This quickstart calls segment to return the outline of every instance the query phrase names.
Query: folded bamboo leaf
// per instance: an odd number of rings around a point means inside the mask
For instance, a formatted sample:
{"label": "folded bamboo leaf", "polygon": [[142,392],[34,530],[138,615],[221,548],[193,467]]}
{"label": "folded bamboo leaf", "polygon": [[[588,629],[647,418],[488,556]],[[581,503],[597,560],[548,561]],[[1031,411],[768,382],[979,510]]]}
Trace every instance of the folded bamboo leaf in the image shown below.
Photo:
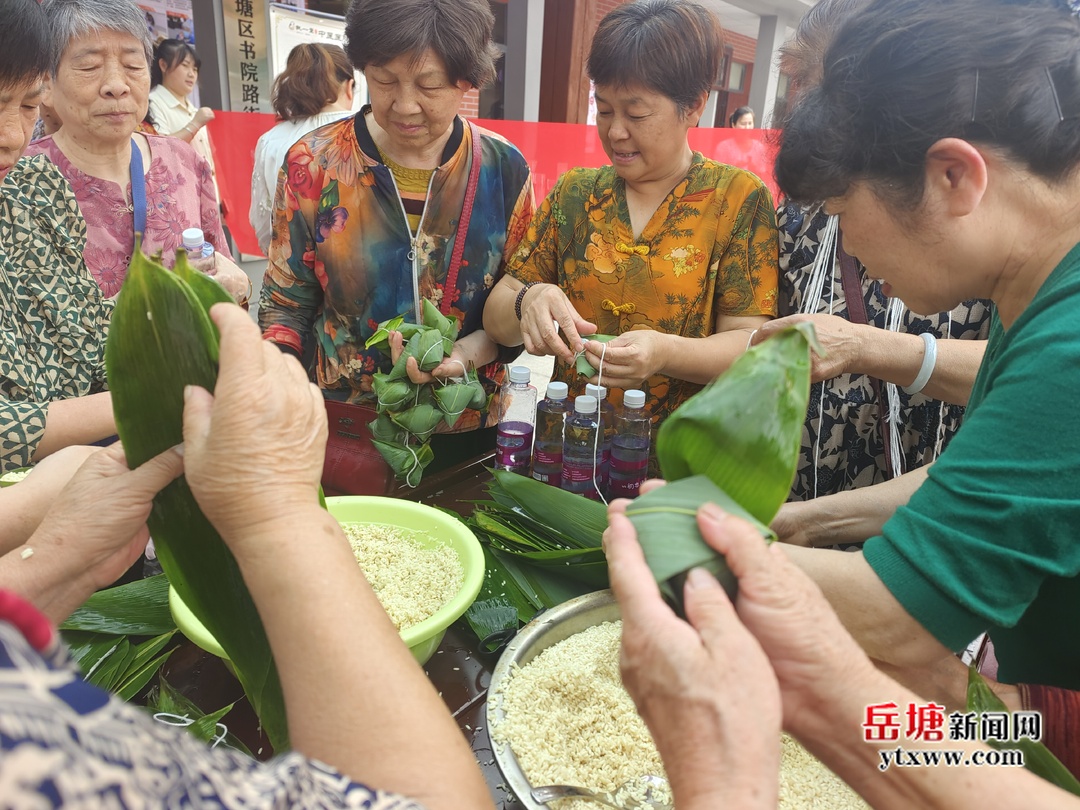
{"label": "folded bamboo leaf", "polygon": [[[669,483],[637,498],[626,508],[626,514],[634,526],[648,564],[658,582],[665,583],[695,567],[704,567],[713,572],[733,599],[736,592],[736,581],[721,556],[705,542],[698,529],[696,515],[699,507],[707,502],[717,504],[726,511],[749,521],[767,539],[775,539],[775,535],[721,490],[705,476],[696,476]],[[676,582],[669,595],[681,606],[682,587]]]}
{"label": "folded bamboo leaf", "polygon": [[434,396],[437,401],[439,409],[443,412],[445,421],[448,427],[452,428],[468,406],[473,393],[467,384],[452,383],[447,385],[438,387],[434,391]]}
{"label": "folded bamboo leaf", "polygon": [[396,476],[410,487],[414,487],[418,485],[424,469],[435,457],[428,443],[419,446],[387,444],[378,440],[373,440],[373,444],[394,471]]}
{"label": "folded bamboo leaf", "polygon": [[[444,316],[429,300],[424,299],[422,303],[422,321],[424,326],[437,330],[441,336],[449,340],[451,344],[456,340],[459,326],[456,317]],[[445,352],[448,356],[450,351]]]}
{"label": "folded bamboo leaf", "polygon": [[[597,372],[597,368],[591,365],[585,354],[581,353],[577,358],[575,362],[576,369],[579,375],[587,377],[593,377]],[[602,343],[606,343],[618,336],[599,334],[592,334],[594,335],[582,336],[582,340],[594,340]]]}
{"label": "folded bamboo leaf", "polygon": [[388,339],[390,331],[398,331],[404,322],[404,316],[400,315],[377,325],[375,332],[365,341],[365,349],[369,350],[373,348],[388,354],[390,350]]}
{"label": "folded bamboo leaf", "polygon": [[[1005,742],[994,740],[986,740],[987,744],[996,749],[1016,749],[1022,751],[1024,758],[1024,766],[1030,771],[1069,793],[1080,796],[1080,782],[1046,746],[1040,742],[1026,738]],[[992,690],[975,668],[971,665],[969,672],[967,694],[967,710],[975,712],[1009,712],[1008,707]]]}
{"label": "folded bamboo leaf", "polygon": [[467,405],[470,408],[476,410],[486,410],[488,405],[489,398],[487,392],[481,383],[477,380],[472,380],[467,386],[471,392],[471,397]]}
{"label": "folded bamboo leaf", "polygon": [[444,418],[443,413],[436,407],[426,404],[421,404],[412,407],[407,410],[391,414],[391,420],[397,425],[422,442],[426,442]]}
{"label": "folded bamboo leaf", "polygon": [[407,437],[407,432],[395,424],[392,420],[389,415],[384,413],[368,424],[368,427],[374,439],[389,445],[403,444]]}
{"label": "folded bamboo leaf", "polygon": [[168,606],[168,579],[162,574],[101,591],[94,594],[64,622],[60,625],[61,629],[89,631],[122,635],[157,635],[177,629]]}
{"label": "folded bamboo leaf", "polygon": [[[233,298],[223,286],[214,279],[194,269],[187,260],[187,252],[182,249],[177,251],[177,255],[173,270],[190,288],[207,313],[215,303],[234,303]],[[217,327],[211,321],[211,329],[215,336],[215,340],[219,338]],[[217,345],[216,340],[213,349],[215,363],[217,360]]]}
{"label": "folded bamboo leaf", "polygon": [[410,351],[415,358],[421,371],[428,373],[442,363],[446,353],[442,335],[436,330],[428,330],[418,333],[409,342]]}
{"label": "folded bamboo leaf", "polygon": [[414,386],[407,378],[393,380],[386,374],[377,371],[373,376],[372,388],[377,398],[377,412],[381,414],[390,411],[396,411],[408,406],[414,395]]}
{"label": "folded bamboo leaf", "polygon": [[496,634],[518,629],[518,609],[505,597],[493,597],[475,600],[466,611],[464,618],[478,638],[482,641]]}
{"label": "folded bamboo leaf", "polygon": [[[192,383],[212,391],[216,380],[216,337],[203,305],[180,277],[149,261],[137,248],[116,305],[106,348],[106,366],[117,428],[130,464],[138,465],[182,441],[183,387]],[[270,648],[260,619],[233,556],[199,508],[182,476],[157,495],[148,522],[163,569],[181,598],[225,650],[276,751],[289,748],[284,703]]]}
{"label": "folded bamboo leaf", "polygon": [[675,480],[702,473],[761,523],[768,524],[786,499],[794,479],[809,396],[811,346],[821,355],[811,323],[800,323],[775,335],[741,355],[723,375],[684,403],[662,423],[657,433],[656,452],[664,478]]}
{"label": "folded bamboo leaf", "polygon": [[602,535],[607,526],[606,508],[603,504],[511,472],[497,470],[493,473],[495,484],[500,488],[530,515],[583,548],[602,546]]}

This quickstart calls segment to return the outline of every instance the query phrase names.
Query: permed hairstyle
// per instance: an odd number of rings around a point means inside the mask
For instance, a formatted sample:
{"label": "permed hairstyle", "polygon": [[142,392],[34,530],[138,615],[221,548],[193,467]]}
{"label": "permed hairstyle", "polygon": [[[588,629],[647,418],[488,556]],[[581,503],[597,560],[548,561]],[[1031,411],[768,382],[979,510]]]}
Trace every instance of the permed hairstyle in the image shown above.
{"label": "permed hairstyle", "polygon": [[[193,46],[181,40],[175,39],[164,39],[155,46],[151,63],[151,88],[156,87],[164,81],[164,74],[174,69],[184,62],[186,58],[191,57],[197,70],[201,67],[201,60]],[[166,65],[164,70],[159,66],[162,59]]]}
{"label": "permed hairstyle", "polygon": [[443,62],[451,82],[465,81],[477,88],[483,88],[495,79],[495,62],[499,55],[491,40],[494,23],[494,17],[486,0],[353,0],[346,14],[346,52],[353,65],[362,72],[368,65],[382,66],[405,54],[417,58],[430,48]]}
{"label": "permed hairstyle", "polygon": [[742,106],[737,108],[729,117],[729,126],[734,127],[739,120],[739,119],[748,114],[753,116],[754,112],[752,108],[748,106]]}
{"label": "permed hairstyle", "polygon": [[129,0],[43,0],[41,6],[49,20],[52,33],[54,54],[50,72],[55,76],[64,52],[72,39],[103,30],[110,30],[130,35],[143,45],[148,65],[151,61],[152,51],[144,12]]}
{"label": "permed hairstyle", "polygon": [[0,88],[13,88],[42,79],[52,69],[55,62],[54,44],[48,19],[35,0],[0,0],[0,19],[6,21],[0,27]]}
{"label": "permed hairstyle", "polygon": [[601,20],[593,40],[587,63],[587,75],[598,86],[623,87],[637,85],[671,98],[685,115],[710,91],[718,76],[723,43],[722,28],[713,12],[690,0],[637,0],[614,9]]}
{"label": "permed hairstyle", "polygon": [[328,105],[337,101],[342,83],[354,80],[353,68],[342,48],[336,45],[326,45],[318,43],[303,43],[294,47],[288,57],[285,70],[275,80],[272,95],[272,107],[279,118],[285,121],[291,121],[316,115]]}
{"label": "permed hairstyle", "polygon": [[785,123],[776,164],[776,178],[784,193],[795,202],[811,203],[843,195],[855,180],[867,180],[883,200],[897,210],[912,209],[923,196],[925,158],[930,147],[941,138],[954,137],[994,149],[1048,182],[1060,182],[1080,165],[1080,20],[1050,2],[1013,2],[994,0],[876,0],[847,19],[826,52],[821,85],[802,94]]}

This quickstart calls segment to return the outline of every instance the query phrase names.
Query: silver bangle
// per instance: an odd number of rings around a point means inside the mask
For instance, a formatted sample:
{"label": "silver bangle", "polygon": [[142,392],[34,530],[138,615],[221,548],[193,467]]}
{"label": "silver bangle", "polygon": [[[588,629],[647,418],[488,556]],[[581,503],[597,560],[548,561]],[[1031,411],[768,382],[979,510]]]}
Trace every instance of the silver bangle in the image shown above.
{"label": "silver bangle", "polygon": [[926,332],[919,335],[924,344],[924,355],[917,375],[914,381],[903,389],[907,394],[916,394],[922,391],[930,379],[935,368],[937,356],[937,340],[933,334]]}

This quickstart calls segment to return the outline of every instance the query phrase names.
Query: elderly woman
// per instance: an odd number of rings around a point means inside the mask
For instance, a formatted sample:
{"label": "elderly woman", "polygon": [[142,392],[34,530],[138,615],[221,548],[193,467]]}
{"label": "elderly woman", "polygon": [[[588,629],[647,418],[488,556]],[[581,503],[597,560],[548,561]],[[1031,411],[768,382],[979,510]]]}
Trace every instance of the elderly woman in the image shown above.
{"label": "elderly woman", "polygon": [[[350,5],[346,24],[348,57],[366,76],[372,102],[352,118],[330,124],[305,135],[289,150],[275,203],[274,230],[258,316],[266,338],[300,357],[313,349],[315,378],[329,401],[357,405],[352,423],[359,426],[373,419],[372,374],[389,368],[388,358],[363,346],[380,322],[402,314],[411,322],[420,323],[422,298],[459,320],[461,329],[451,355],[429,375],[421,373],[412,357],[408,373],[416,383],[462,374],[462,367],[476,366],[489,392],[495,392],[503,374],[496,363],[500,349],[481,324],[485,301],[507,258],[514,252],[533,212],[531,172],[519,151],[500,137],[465,122],[457,115],[464,94],[494,78],[493,18],[486,0],[357,0]],[[493,446],[498,407],[466,412],[451,429],[454,436],[437,435],[433,438],[436,464]],[[461,434],[487,427],[482,437]]]}
{"label": "elderly woman", "polygon": [[56,51],[48,102],[63,123],[59,131],[31,144],[27,154],[43,154],[51,160],[70,183],[87,226],[86,265],[108,298],[118,293],[132,255],[136,231],[143,233],[143,249],[148,253],[162,251],[168,262],[182,243],[182,231],[199,227],[217,251],[217,277],[236,296],[242,296],[250,285],[242,270],[232,263],[220,222],[208,165],[180,140],[135,132],[148,107],[150,51],[143,14],[130,0],[46,0],[42,5],[50,20]]}
{"label": "elderly woman", "polygon": [[[0,472],[32,464],[62,448],[99,441],[115,433],[110,397],[105,390],[104,345],[113,304],[105,299],[83,262],[86,229],[68,182],[46,157],[22,158],[37,117],[37,105],[45,93],[52,52],[48,23],[33,0],[5,0],[0,39],[0,110],[4,124],[0,129],[0,303],[0,437]],[[5,503],[4,513],[10,517],[21,510]]]}
{"label": "elderly woman", "polygon": [[[1001,680],[1080,688],[1080,647],[1061,641],[1060,629],[1080,613],[1080,550],[1073,536],[1080,514],[1080,433],[1070,416],[1080,378],[1080,344],[1072,327],[1080,297],[1080,223],[1075,214],[1080,192],[1080,21],[1064,6],[961,0],[947,4],[900,0],[876,0],[841,29],[826,53],[822,83],[802,96],[785,126],[776,168],[779,184],[794,201],[823,200],[827,214],[838,215],[847,250],[915,312],[946,312],[965,299],[988,298],[995,304],[986,351],[968,400],[964,424],[911,498],[857,554],[784,546],[789,556],[815,579],[869,656],[894,667],[933,670],[986,630],[994,640]],[[961,33],[949,20],[966,20]]]}
{"label": "elderly woman", "polygon": [[[808,209],[789,202],[777,210],[781,235],[779,315],[812,321],[828,353],[815,359],[813,387],[804,432],[802,451],[791,495],[793,503],[783,510],[775,528],[784,540],[804,545],[864,540],[880,531],[880,521],[854,519],[856,514],[880,512],[891,491],[905,501],[924,474],[882,489],[867,489],[932,463],[958,430],[983,351],[990,324],[990,301],[967,300],[949,312],[920,315],[908,310],[900,299],[884,295],[881,282],[845,251],[838,223],[817,205]],[[844,20],[869,0],[822,0],[801,20],[794,38],[782,48],[781,64],[798,93],[820,84],[825,49]],[[758,342],[791,322],[783,317],[764,326],[754,338]]]}
{"label": "elderly woman", "polygon": [[[549,195],[487,304],[483,323],[491,337],[506,345],[524,344],[528,353],[557,355],[556,377],[580,390],[572,360],[581,351],[600,372],[601,383],[618,388],[645,388],[653,418],[662,418],[724,370],[745,349],[750,333],[775,313],[777,282],[777,234],[772,200],[766,186],[748,172],[709,160],[689,148],[686,132],[699,121],[718,68],[722,32],[714,14],[690,0],[640,0],[616,8],[602,20],[592,44],[587,70],[596,87],[598,134],[613,165],[598,169],[576,169],[564,175]],[[606,344],[581,339],[596,332],[619,336]]]}

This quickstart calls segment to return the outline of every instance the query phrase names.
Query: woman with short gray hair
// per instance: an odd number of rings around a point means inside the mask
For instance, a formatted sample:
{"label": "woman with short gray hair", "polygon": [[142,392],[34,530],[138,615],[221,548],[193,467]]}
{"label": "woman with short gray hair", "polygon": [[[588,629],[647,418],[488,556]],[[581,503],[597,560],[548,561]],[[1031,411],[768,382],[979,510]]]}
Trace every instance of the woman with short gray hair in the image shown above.
{"label": "woman with short gray hair", "polygon": [[31,144],[27,154],[46,154],[71,184],[87,226],[86,264],[107,297],[118,294],[133,253],[136,233],[142,233],[142,248],[146,253],[162,252],[168,262],[182,244],[181,234],[188,228],[199,228],[216,250],[216,276],[239,301],[251,293],[248,278],[232,261],[221,225],[209,166],[183,141],[136,132],[147,112],[150,81],[149,45],[143,12],[128,0],[44,0],[42,7],[48,17],[56,53],[48,102],[63,124],[57,132]]}

